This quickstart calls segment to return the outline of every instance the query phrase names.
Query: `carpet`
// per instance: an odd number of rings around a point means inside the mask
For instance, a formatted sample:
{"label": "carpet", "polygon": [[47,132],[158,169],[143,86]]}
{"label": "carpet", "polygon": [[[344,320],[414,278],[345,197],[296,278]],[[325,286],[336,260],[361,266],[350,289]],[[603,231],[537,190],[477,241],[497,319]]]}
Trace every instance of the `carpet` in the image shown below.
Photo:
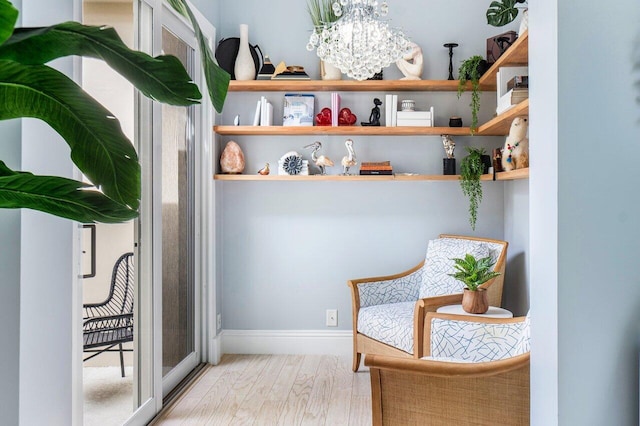
{"label": "carpet", "polygon": [[125,378],[121,377],[120,366],[116,367],[83,367],[84,421],[84,426],[102,426],[121,425],[133,414],[133,367],[125,367]]}

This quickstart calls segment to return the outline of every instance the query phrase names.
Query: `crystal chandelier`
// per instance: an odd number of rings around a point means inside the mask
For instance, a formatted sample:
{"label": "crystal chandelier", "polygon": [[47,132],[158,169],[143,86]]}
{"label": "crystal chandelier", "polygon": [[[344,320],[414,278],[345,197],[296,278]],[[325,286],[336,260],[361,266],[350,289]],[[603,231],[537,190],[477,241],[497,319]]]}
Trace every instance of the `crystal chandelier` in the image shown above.
{"label": "crystal chandelier", "polygon": [[388,4],[383,0],[378,11],[378,0],[336,0],[332,5],[335,15],[341,18],[335,22],[326,23],[311,34],[307,48],[310,52],[315,48],[318,56],[324,61],[337,67],[344,73],[357,80],[365,80],[401,58],[408,49],[409,41],[402,32],[389,27],[388,23],[378,19],[387,15],[388,11]]}

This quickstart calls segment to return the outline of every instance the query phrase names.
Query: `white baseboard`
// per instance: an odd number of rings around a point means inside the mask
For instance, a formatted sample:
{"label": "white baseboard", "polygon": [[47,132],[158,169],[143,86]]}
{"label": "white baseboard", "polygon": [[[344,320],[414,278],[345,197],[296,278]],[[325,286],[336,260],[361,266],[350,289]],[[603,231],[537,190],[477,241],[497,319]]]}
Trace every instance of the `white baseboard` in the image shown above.
{"label": "white baseboard", "polygon": [[237,354],[290,354],[295,355],[306,354],[324,354],[340,356],[351,356],[353,343],[352,331],[346,330],[327,331],[323,330],[223,330],[221,334],[222,340],[222,353]]}
{"label": "white baseboard", "polygon": [[214,365],[219,364],[223,353],[222,350],[222,337],[219,333],[219,335],[215,336],[209,341],[208,352],[208,362]]}

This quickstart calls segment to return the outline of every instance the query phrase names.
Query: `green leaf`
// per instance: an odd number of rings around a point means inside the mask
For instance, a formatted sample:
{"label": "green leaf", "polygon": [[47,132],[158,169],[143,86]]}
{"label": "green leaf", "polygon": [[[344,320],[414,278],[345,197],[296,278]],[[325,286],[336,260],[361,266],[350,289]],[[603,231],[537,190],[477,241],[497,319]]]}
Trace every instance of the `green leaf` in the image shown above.
{"label": "green leaf", "polygon": [[18,11],[9,1],[5,0],[0,0],[0,45],[4,42],[10,37],[14,30],[15,24],[17,21],[18,15]]}
{"label": "green leaf", "polygon": [[230,74],[219,67],[209,46],[207,41],[202,32],[195,16],[187,4],[185,0],[167,0],[170,5],[179,13],[183,16],[189,19],[193,26],[197,38],[207,85],[210,97],[213,105],[217,112],[221,114],[230,81]]}
{"label": "green leaf", "polygon": [[[487,24],[497,27],[503,26],[513,21],[518,16],[518,10],[515,6],[517,0],[504,0],[500,1],[492,1],[486,13],[487,20]],[[517,2],[522,4],[522,1]]]}
{"label": "green leaf", "polygon": [[128,80],[146,96],[161,102],[173,105],[189,105],[198,103],[202,96],[197,86],[192,81],[181,62],[175,56],[160,56],[153,58],[145,53],[129,49],[122,41],[115,30],[110,27],[87,26],[74,22],[67,22],[48,27],[34,28],[21,28],[16,30],[13,35],[4,45],[0,46],[0,59],[8,59],[28,65],[44,64],[54,59],[71,55],[80,55],[104,60],[110,66]]}
{"label": "green leaf", "polygon": [[110,198],[135,210],[138,209],[140,196],[140,167],[135,149],[123,133],[119,122],[112,114],[63,74],[45,65],[24,65],[12,61],[0,60],[0,97],[3,101],[0,110],[0,120],[25,117],[34,117],[45,121],[63,137],[71,148],[71,158],[81,171]]}
{"label": "green leaf", "polygon": [[112,200],[99,191],[89,189],[90,185],[70,179],[52,176],[37,176],[30,173],[12,171],[0,160],[0,208],[27,208],[40,211],[84,223],[90,223],[95,221],[107,223],[119,223],[138,217],[137,211]]}

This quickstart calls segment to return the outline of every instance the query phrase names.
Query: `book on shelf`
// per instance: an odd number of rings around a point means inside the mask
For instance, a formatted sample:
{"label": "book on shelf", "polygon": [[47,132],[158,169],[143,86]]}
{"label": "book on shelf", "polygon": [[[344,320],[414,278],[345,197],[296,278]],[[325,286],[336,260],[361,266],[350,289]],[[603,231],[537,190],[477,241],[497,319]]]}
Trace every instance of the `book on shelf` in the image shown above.
{"label": "book on shelf", "polygon": [[339,93],[335,92],[331,92],[331,114],[332,126],[339,126],[339,117],[341,97],[340,97]]}
{"label": "book on shelf", "polygon": [[386,94],[385,97],[385,102],[384,106],[385,110],[385,126],[387,127],[391,127],[392,125],[392,109],[393,95],[391,94]]}
{"label": "book on shelf", "polygon": [[302,71],[285,71],[275,75],[270,79],[277,80],[310,80],[310,76],[306,72]]}
{"label": "book on shelf", "polygon": [[314,116],[314,109],[315,97],[311,94],[284,94],[283,115],[283,126],[313,126]]}
{"label": "book on shelf", "polygon": [[501,97],[507,93],[509,89],[507,87],[508,82],[517,76],[528,76],[528,66],[512,66],[508,67],[500,67],[496,75],[496,89],[497,103],[499,103]]}
{"label": "book on shelf", "polygon": [[391,170],[393,169],[391,165],[379,166],[369,166],[361,165],[360,170]]}
{"label": "book on shelf", "polygon": [[265,96],[262,96],[260,101],[261,105],[260,116],[260,126],[273,126],[273,105],[267,100]]}
{"label": "book on shelf", "polygon": [[409,127],[413,126],[428,127],[433,127],[433,122],[429,119],[405,119],[397,118],[397,124],[396,122],[397,127]]}
{"label": "book on shelf", "polygon": [[360,169],[359,175],[392,175],[394,171],[390,170],[364,170]]}
{"label": "book on shelf", "polygon": [[516,88],[528,88],[529,83],[528,81],[528,77],[527,75],[523,75],[521,76],[515,76],[507,82],[507,90],[510,90]]}
{"label": "book on shelf", "polygon": [[497,104],[496,113],[499,115],[507,111],[528,98],[528,89],[524,88],[516,88],[509,91],[499,99]]}
{"label": "book on shelf", "polygon": [[376,166],[390,166],[392,162],[388,161],[383,161],[381,162],[363,162],[362,161],[361,166],[369,167]]}
{"label": "book on shelf", "polygon": [[391,119],[392,123],[392,127],[398,126],[397,125],[397,112],[398,96],[396,95],[392,95],[392,105],[391,103],[392,111],[392,115]]}
{"label": "book on shelf", "polygon": [[260,100],[258,100],[254,116],[253,126],[258,126],[260,125],[260,121],[262,105],[262,101]]}

